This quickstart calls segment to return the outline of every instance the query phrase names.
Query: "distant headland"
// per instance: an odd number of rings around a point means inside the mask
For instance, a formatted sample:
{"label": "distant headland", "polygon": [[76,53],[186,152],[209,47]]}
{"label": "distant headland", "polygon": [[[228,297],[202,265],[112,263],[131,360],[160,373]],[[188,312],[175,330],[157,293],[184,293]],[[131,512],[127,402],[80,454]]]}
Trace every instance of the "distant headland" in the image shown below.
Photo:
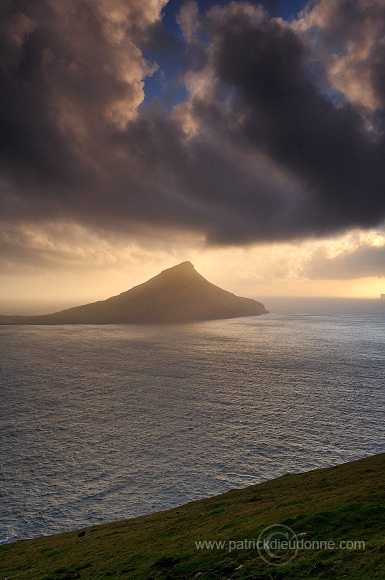
{"label": "distant headland", "polygon": [[197,272],[191,262],[187,261],[163,271],[146,282],[118,295],[105,300],[80,306],[49,314],[34,316],[0,316],[0,325],[31,325],[74,324],[162,324],[222,319],[269,314],[263,304],[252,299],[239,297],[209,282]]}

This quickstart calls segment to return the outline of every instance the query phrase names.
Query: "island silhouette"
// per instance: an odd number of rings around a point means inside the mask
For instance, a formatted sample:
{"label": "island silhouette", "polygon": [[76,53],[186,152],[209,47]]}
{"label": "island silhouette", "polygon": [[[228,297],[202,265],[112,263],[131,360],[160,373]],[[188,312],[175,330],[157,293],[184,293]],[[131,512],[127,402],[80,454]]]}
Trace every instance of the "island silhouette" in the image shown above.
{"label": "island silhouette", "polygon": [[147,281],[111,298],[49,314],[29,316],[0,316],[0,325],[13,325],[92,324],[162,324],[197,321],[224,319],[269,314],[263,304],[250,298],[239,297],[211,283],[198,273],[191,262],[187,261],[169,268]]}

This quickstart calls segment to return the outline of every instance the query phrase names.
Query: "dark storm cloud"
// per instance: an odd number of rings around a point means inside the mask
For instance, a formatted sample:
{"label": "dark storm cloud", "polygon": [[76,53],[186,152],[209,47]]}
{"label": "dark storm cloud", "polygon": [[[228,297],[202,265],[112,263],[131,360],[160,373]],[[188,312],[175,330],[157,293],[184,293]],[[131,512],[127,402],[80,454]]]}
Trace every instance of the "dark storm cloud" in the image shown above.
{"label": "dark storm cloud", "polygon": [[[309,195],[294,217],[293,231],[299,234],[327,232],[354,225],[373,226],[384,216],[384,193],[385,181],[383,136],[379,135],[376,140],[364,127],[365,120],[358,110],[349,103],[336,106],[320,89],[310,76],[311,55],[295,32],[275,21],[269,21],[254,27],[246,15],[240,14],[226,22],[221,22],[218,30],[213,61],[216,76],[236,95],[232,101],[234,119],[243,111],[234,137],[246,141],[251,148],[262,149],[280,166],[292,172],[302,180]],[[384,115],[381,109],[377,114],[379,119]]]}
{"label": "dark storm cloud", "polygon": [[312,257],[305,266],[304,271],[305,275],[315,280],[335,280],[352,279],[366,277],[385,277],[385,246],[379,246],[361,245],[352,250],[344,252],[335,257],[330,257],[326,249],[322,248],[316,251]]}
{"label": "dark storm cloud", "polygon": [[[332,10],[347,14],[353,4],[359,12],[360,1],[320,2],[321,16],[316,14],[322,51],[316,56],[304,22],[297,28],[269,18],[262,9],[242,1],[199,15],[199,32],[193,40],[191,15],[186,8],[184,24],[191,43],[192,61],[188,61],[189,46],[183,47],[185,62],[194,62],[194,72],[186,77],[192,96],[170,113],[157,104],[143,106],[143,79],[156,70],[156,53],[166,55],[180,41],[168,37],[159,20],[163,0],[144,3],[134,0],[67,0],[13,0],[0,6],[0,146],[1,156],[0,219],[7,223],[40,222],[63,219],[103,231],[115,230],[128,235],[143,227],[188,230],[202,234],[213,244],[240,244],[263,240],[280,240],[327,234],[355,226],[370,227],[383,220],[385,213],[385,178],[383,122],[385,54],[380,40],[385,20],[380,2],[368,16],[366,35],[376,42],[363,58],[360,44],[350,61],[351,76],[336,86],[333,82],[324,39],[332,46],[340,30],[327,25]],[[377,104],[366,107],[352,97],[362,60],[372,75],[363,89]],[[350,39],[360,22],[350,18]],[[319,76],[314,75],[316,59]]]}

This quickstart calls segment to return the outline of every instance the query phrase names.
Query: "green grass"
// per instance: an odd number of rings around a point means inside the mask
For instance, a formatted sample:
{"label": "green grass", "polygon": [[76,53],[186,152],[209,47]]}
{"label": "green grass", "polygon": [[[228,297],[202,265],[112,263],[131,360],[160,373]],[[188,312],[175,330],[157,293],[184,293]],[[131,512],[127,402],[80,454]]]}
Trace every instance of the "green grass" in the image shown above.
{"label": "green grass", "polygon": [[[385,453],[338,466],[300,474],[291,474],[247,488],[228,492],[219,496],[193,502],[174,509],[128,520],[86,528],[84,536],[79,538],[77,531],[13,543],[0,547],[0,580],[58,580],[120,578],[152,580],[163,579],[234,579],[263,580],[344,578],[356,580],[385,579]],[[318,542],[335,541],[335,549],[300,549],[296,557],[283,566],[272,566],[263,560],[256,549],[247,549],[244,540],[255,541],[266,526],[280,524],[288,526],[304,541]],[[237,542],[237,548],[229,550],[227,545],[222,549],[196,549],[195,541]],[[339,542],[365,541],[365,549],[340,549]]]}

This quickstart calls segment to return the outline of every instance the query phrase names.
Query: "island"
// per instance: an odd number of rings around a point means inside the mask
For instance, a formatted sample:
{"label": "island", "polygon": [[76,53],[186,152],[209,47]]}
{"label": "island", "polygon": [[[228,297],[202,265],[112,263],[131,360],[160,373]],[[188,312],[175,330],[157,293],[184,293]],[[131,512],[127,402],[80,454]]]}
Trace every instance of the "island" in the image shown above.
{"label": "island", "polygon": [[239,297],[211,283],[198,273],[191,262],[186,261],[180,264],[165,270],[148,281],[118,295],[101,301],[71,308],[50,314],[30,316],[0,316],[0,325],[32,325],[81,324],[165,324],[234,318],[248,316],[256,316],[268,313],[263,304],[253,299]]}

